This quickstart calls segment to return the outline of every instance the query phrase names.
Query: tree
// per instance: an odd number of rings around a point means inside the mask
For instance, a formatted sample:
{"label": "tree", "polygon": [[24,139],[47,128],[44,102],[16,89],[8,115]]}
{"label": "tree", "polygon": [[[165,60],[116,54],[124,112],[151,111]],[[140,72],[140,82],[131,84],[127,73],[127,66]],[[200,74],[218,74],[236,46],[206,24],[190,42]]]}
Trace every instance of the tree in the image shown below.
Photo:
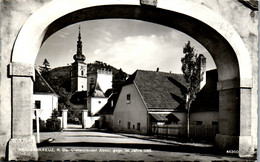
{"label": "tree", "polygon": [[61,121],[62,120],[58,119],[59,114],[58,110],[54,109],[52,112],[51,118],[47,119],[46,122],[46,130],[49,131],[60,131],[61,129]]}
{"label": "tree", "polygon": [[201,72],[200,58],[194,48],[195,47],[191,47],[190,42],[189,40],[187,44],[186,43],[183,49],[183,54],[185,55],[182,59],[181,57],[182,67],[182,71],[187,84],[186,92],[184,93],[185,101],[185,107],[187,111],[187,136],[189,139],[189,133],[190,111],[190,107],[192,102],[196,99],[196,95],[200,90],[200,82],[203,80]]}
{"label": "tree", "polygon": [[113,80],[112,85],[114,95],[115,94],[119,94],[124,83],[125,83],[127,76],[127,74],[120,68],[118,72],[113,76]]}
{"label": "tree", "polygon": [[49,72],[51,68],[50,69],[50,65],[47,59],[45,57],[43,64],[45,66],[39,66],[39,68],[41,75],[45,78],[48,73]]}
{"label": "tree", "polygon": [[63,109],[70,109],[72,106],[70,100],[72,93],[66,91],[66,89],[62,87],[59,87],[58,89],[56,88],[54,88],[58,90],[57,91],[57,92],[59,96],[58,105],[58,110],[61,111]]}
{"label": "tree", "polygon": [[57,118],[59,115],[59,111],[55,109],[52,111],[51,118],[52,119],[57,119]]}

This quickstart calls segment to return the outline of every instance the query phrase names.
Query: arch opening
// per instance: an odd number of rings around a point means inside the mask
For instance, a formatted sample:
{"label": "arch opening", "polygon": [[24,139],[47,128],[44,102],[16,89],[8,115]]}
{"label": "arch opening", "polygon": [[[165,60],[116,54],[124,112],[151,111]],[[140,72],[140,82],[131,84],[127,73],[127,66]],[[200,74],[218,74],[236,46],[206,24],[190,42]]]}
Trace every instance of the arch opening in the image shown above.
{"label": "arch opening", "polygon": [[[200,21],[186,15],[166,10],[139,6],[120,5],[112,6],[108,5],[106,6],[102,6],[86,8],[79,10],[73,12],[63,16],[50,24],[47,29],[44,37],[42,43],[50,36],[57,31],[69,25],[83,21],[98,19],[116,18],[120,18],[141,20],[158,24],[173,28],[182,32],[192,37],[204,46],[209,52],[213,58],[216,64],[218,70],[219,76],[219,80],[237,80],[238,83],[240,78],[238,61],[235,53],[233,49],[225,39],[215,30],[204,23]],[[105,11],[109,14],[100,12],[98,11]]]}

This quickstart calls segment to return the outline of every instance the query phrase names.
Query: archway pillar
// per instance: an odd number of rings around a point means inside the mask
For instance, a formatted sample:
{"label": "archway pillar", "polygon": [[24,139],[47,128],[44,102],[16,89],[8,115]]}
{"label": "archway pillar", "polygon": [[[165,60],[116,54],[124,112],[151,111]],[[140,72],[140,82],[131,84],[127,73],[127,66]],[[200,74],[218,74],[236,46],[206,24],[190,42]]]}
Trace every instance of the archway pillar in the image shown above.
{"label": "archway pillar", "polygon": [[241,97],[240,104],[240,127],[239,146],[239,156],[242,157],[252,157],[254,154],[254,146],[253,142],[252,129],[251,130],[252,124],[252,107],[251,103],[252,95],[251,97],[252,91],[251,93],[251,88],[240,88],[240,99]]}
{"label": "archway pillar", "polygon": [[254,152],[253,147],[253,139],[251,131],[252,118],[251,115],[251,87],[250,80],[247,80],[247,87],[241,87],[239,80],[229,80],[225,81],[218,81],[219,101],[219,134],[217,134],[215,139],[217,147],[225,152],[230,153],[238,153],[240,157],[249,157],[253,156]]}
{"label": "archway pillar", "polygon": [[16,63],[18,62],[9,64],[9,74],[12,80],[12,128],[11,138],[8,143],[8,160],[26,161],[31,160],[38,160],[38,153],[36,145],[36,140],[32,133],[32,125],[33,103],[33,86],[34,70],[34,66],[30,64]]}

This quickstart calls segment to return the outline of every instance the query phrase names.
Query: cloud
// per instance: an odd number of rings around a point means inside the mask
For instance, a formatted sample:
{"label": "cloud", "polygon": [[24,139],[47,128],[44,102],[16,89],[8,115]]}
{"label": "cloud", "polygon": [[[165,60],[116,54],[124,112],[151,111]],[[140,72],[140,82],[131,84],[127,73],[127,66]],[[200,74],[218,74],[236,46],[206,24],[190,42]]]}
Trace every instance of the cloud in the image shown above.
{"label": "cloud", "polygon": [[65,31],[61,30],[58,32],[58,36],[62,38],[66,38],[71,34]]}
{"label": "cloud", "polygon": [[[181,32],[156,25],[153,25],[141,22],[128,21],[124,20],[119,23],[103,21],[89,21],[88,25],[82,25],[81,27],[83,47],[83,53],[85,54],[87,63],[92,63],[97,60],[102,61],[117,68],[121,68],[129,74],[133,73],[136,69],[151,70],[155,70],[158,66],[161,71],[168,72],[181,73],[181,62],[180,60],[183,55],[182,51],[185,44],[189,39],[192,45],[201,53],[207,57],[207,67],[211,68],[215,66],[213,60],[205,49],[197,42],[189,36]],[[48,58],[52,65],[61,66],[63,60],[63,65],[74,62],[73,56],[76,52],[78,29],[78,25],[71,29],[62,29],[53,35],[44,43],[41,51],[42,55],[40,59],[36,58],[38,63],[42,64],[42,58]]]}
{"label": "cloud", "polygon": [[163,70],[168,71],[179,71],[175,65],[179,63],[174,63],[180,61],[176,57],[180,58],[181,51],[179,51],[174,45],[174,41],[169,39],[167,35],[163,36],[151,35],[148,36],[144,35],[140,35],[138,36],[130,36],[126,37],[120,41],[110,44],[110,48],[99,48],[92,53],[99,58],[96,58],[101,61],[107,62],[108,64],[115,65],[119,68],[124,68],[122,69],[129,73],[133,73],[137,69],[154,70],[158,67]]}
{"label": "cloud", "polygon": [[96,33],[96,40],[99,40],[101,42],[105,40],[105,41],[110,42],[112,39],[113,35],[108,31],[104,28],[96,28],[94,29],[96,30],[92,31]]}
{"label": "cloud", "polygon": [[[184,36],[175,31],[173,32],[167,33],[160,35],[154,35],[156,34],[149,35],[127,36],[120,40],[108,43],[104,46],[100,46],[99,48],[94,51],[92,55],[97,58],[94,60],[99,60],[107,63],[116,67],[117,68],[121,68],[129,74],[133,73],[136,69],[151,70],[156,70],[157,67],[159,67],[161,71],[179,73],[181,73],[181,57],[184,57],[182,52],[184,44],[189,40],[199,52],[205,54],[209,59],[211,59],[206,50],[198,43],[192,39],[188,36]],[[212,64],[212,60],[208,62]],[[214,65],[208,67],[214,67]]]}
{"label": "cloud", "polygon": [[113,40],[109,37],[107,35],[104,39],[105,41],[110,42]]}

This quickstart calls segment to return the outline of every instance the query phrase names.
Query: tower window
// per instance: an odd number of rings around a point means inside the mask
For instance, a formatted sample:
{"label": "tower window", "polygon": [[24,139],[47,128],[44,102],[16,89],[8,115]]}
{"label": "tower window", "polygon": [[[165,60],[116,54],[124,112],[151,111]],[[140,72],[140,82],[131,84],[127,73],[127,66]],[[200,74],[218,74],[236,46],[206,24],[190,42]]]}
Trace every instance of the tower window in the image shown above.
{"label": "tower window", "polygon": [[131,95],[129,94],[127,94],[127,103],[128,105],[131,101]]}
{"label": "tower window", "polygon": [[81,70],[81,75],[84,75],[84,70]]}

